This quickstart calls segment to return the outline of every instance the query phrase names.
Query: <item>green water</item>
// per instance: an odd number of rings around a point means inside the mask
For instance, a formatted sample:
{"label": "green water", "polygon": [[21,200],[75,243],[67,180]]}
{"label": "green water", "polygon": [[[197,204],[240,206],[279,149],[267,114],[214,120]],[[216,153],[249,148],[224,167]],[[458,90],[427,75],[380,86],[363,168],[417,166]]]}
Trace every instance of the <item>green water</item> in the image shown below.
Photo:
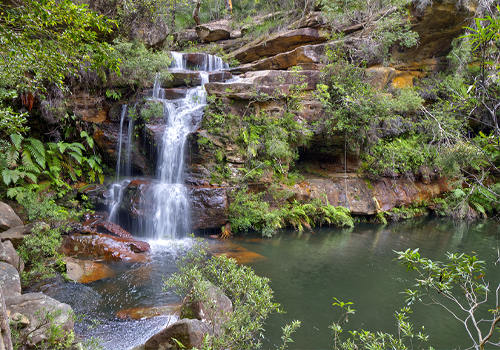
{"label": "green water", "polygon": [[[284,232],[273,239],[251,238],[240,239],[238,243],[249,250],[263,255],[266,259],[248,264],[259,274],[271,278],[276,299],[287,313],[283,315],[274,315],[267,322],[263,348],[274,348],[280,344],[281,327],[295,319],[302,321],[302,327],[293,335],[294,342],[289,349],[331,349],[333,344],[331,332],[327,327],[338,318],[338,310],[332,305],[334,296],[343,301],[352,301],[357,312],[348,323],[348,329],[363,328],[367,330],[396,333],[394,312],[405,305],[404,289],[413,287],[415,277],[394,261],[396,254],[392,251],[419,248],[422,256],[443,261],[445,252],[477,253],[481,259],[487,262],[486,277],[496,286],[499,280],[500,268],[495,266],[500,235],[500,225],[494,220],[471,224],[439,220],[420,219],[404,223],[381,226],[362,224],[348,230],[324,228],[314,230],[314,234],[308,233]],[[437,349],[467,348],[472,345],[462,324],[455,320],[440,307],[417,305],[411,317],[416,330],[425,324],[425,332],[431,336],[428,344]]]}

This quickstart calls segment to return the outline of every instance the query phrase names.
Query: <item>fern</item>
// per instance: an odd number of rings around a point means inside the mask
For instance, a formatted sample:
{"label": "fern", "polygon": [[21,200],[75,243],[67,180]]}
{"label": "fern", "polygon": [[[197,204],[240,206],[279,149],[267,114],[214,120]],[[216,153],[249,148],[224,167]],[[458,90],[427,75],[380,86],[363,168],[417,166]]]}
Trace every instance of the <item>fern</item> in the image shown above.
{"label": "fern", "polygon": [[33,138],[29,138],[25,140],[29,142],[25,145],[25,150],[28,150],[31,154],[31,155],[35,160],[38,165],[43,169],[45,169],[46,165],[45,156],[45,148],[43,143],[39,140]]}

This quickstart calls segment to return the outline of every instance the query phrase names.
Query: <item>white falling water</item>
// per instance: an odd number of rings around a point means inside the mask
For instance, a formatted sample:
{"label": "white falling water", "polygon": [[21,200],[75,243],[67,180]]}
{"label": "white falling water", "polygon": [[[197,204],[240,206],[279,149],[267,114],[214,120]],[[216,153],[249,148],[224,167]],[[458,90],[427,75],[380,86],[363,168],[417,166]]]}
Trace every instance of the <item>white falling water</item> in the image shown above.
{"label": "white falling water", "polygon": [[[153,98],[162,102],[164,106],[164,113],[165,127],[161,142],[159,156],[157,163],[157,183],[147,195],[154,203],[153,215],[146,225],[146,231],[150,239],[176,238],[184,235],[190,230],[189,209],[189,198],[188,191],[184,184],[184,164],[188,134],[196,130],[197,126],[193,117],[200,115],[206,104],[206,93],[203,86],[209,79],[209,75],[205,70],[220,70],[227,66],[220,58],[216,59],[212,56],[206,55],[204,62],[199,68],[202,82],[202,86],[189,88],[185,98],[176,100],[163,99],[164,93],[159,83],[155,82],[153,93]],[[170,69],[187,69],[186,61],[181,53],[172,53],[173,61]]]}

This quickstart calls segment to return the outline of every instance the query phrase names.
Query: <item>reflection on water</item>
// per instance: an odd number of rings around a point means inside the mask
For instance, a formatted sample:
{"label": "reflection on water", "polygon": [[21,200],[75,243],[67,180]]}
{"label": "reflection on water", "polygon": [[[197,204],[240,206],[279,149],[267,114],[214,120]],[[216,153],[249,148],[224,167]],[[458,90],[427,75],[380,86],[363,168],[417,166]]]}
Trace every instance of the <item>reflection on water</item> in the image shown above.
{"label": "reflection on water", "polygon": [[[404,296],[400,293],[413,285],[415,276],[406,272],[394,260],[396,254],[392,251],[419,248],[422,256],[442,261],[446,252],[477,253],[481,259],[487,261],[486,277],[492,277],[497,284],[500,270],[492,264],[497,258],[500,230],[500,225],[492,220],[474,224],[456,223],[445,220],[420,219],[386,226],[363,224],[347,230],[328,228],[315,229],[314,234],[286,231],[274,238],[268,239],[255,235],[223,242],[211,240],[212,244],[223,245],[215,248],[215,253],[228,248],[237,257],[239,251],[244,257],[257,256],[248,263],[258,275],[269,277],[277,299],[287,313],[273,316],[267,322],[265,335],[262,340],[264,349],[275,349],[281,342],[281,327],[295,319],[302,320],[302,327],[293,335],[294,343],[290,344],[289,349],[331,349],[333,344],[329,325],[338,318],[338,310],[332,306],[334,296],[343,301],[352,301],[357,311],[348,324],[349,329],[361,328],[396,333],[394,311],[404,306]],[[104,339],[106,349],[115,350],[130,349],[176,318],[160,317],[138,321],[125,321],[116,316],[120,311],[176,304],[180,299],[172,293],[162,292],[162,278],[173,273],[175,262],[192,243],[189,239],[178,241],[160,241],[153,244],[153,260],[145,264],[113,263],[117,277],[104,279],[87,285],[70,284],[54,289],[54,297],[72,305],[76,313],[87,315],[76,327],[77,332],[85,336],[92,335]],[[470,345],[462,325],[436,306],[417,305],[411,318],[417,331],[423,324],[431,338],[429,344],[437,349],[466,348]],[[95,326],[93,320],[97,320],[101,323]]]}

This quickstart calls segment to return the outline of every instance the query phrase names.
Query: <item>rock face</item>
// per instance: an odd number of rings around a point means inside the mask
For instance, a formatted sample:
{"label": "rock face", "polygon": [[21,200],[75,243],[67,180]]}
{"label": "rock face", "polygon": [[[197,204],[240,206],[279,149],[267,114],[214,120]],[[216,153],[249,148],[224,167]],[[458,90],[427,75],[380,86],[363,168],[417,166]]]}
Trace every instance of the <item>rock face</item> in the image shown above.
{"label": "rock face", "polygon": [[[5,301],[6,307],[10,314],[20,314],[26,316],[29,320],[29,324],[20,330],[22,334],[30,334],[27,338],[27,345],[32,347],[48,339],[52,335],[51,327],[59,327],[63,332],[59,335],[63,337],[73,330],[74,323],[72,310],[69,305],[59,302],[41,293],[28,293],[28,294],[8,296],[5,297]],[[49,314],[51,320],[49,323],[47,316]]]}
{"label": "rock face", "polygon": [[174,338],[183,345],[183,348],[187,349],[198,348],[198,349],[202,348],[202,344],[205,334],[211,334],[211,328],[207,323],[194,319],[181,319],[150,338],[146,342],[143,348],[147,350],[170,349],[178,349],[179,347],[173,339]]}
{"label": "rock face", "polygon": [[153,20],[144,18],[133,25],[129,35],[131,39],[135,39],[143,42],[146,46],[153,47],[161,45],[165,40],[169,33],[168,27],[164,21],[162,17],[158,16]]}
{"label": "rock face", "polygon": [[191,213],[192,225],[194,230],[204,229],[222,226],[228,221],[228,217],[227,210],[229,205],[227,195],[227,188],[221,187],[190,187],[189,192],[191,200]]}
{"label": "rock face", "polygon": [[10,296],[21,295],[21,286],[19,274],[17,270],[11,265],[7,263],[0,262],[0,286],[3,291],[4,297]]}
{"label": "rock face", "polygon": [[0,261],[11,265],[16,268],[19,273],[23,272],[25,266],[23,261],[18,254],[12,245],[11,241],[6,241],[0,244]]}
{"label": "rock face", "polygon": [[8,230],[8,229],[18,227],[23,225],[23,223],[21,219],[17,216],[12,208],[8,205],[2,202],[0,202],[0,232]]}

